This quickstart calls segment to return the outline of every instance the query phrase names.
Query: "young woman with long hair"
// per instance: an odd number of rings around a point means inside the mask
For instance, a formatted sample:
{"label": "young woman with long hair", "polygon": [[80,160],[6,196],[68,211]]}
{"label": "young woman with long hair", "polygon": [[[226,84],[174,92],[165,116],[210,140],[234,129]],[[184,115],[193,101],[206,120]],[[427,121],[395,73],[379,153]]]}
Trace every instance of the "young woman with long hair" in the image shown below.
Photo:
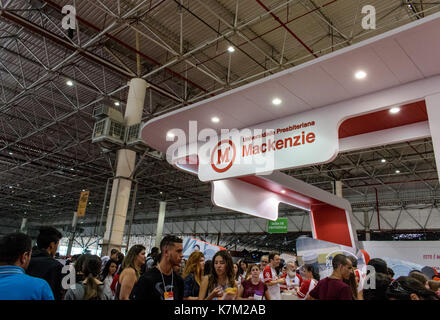
{"label": "young woman with long hair", "polygon": [[121,268],[122,272],[120,274],[117,287],[116,288],[116,293],[115,298],[119,300],[128,300],[131,292],[136,282],[139,280],[141,267],[145,263],[146,259],[145,255],[146,253],[146,248],[142,245],[135,245],[130,248],[122,263]]}
{"label": "young woman with long hair", "polygon": [[202,281],[204,270],[205,261],[203,253],[199,251],[194,251],[189,257],[182,275],[182,277],[184,280],[184,300],[198,300],[199,298],[200,285]]}
{"label": "young woman with long hair", "polygon": [[258,265],[254,264],[249,264],[247,271],[247,275],[248,275],[247,279],[242,282],[240,287],[239,287],[237,296],[237,300],[261,300],[264,296],[266,300],[270,300],[270,296],[268,291],[267,286],[260,278],[260,269]]}
{"label": "young woman with long hair", "polygon": [[199,300],[217,300],[220,298],[227,300],[235,299],[237,291],[234,275],[233,263],[232,258],[226,250],[220,250],[213,256],[213,266],[211,270],[211,274],[208,276],[203,278],[200,288],[199,295]]}
{"label": "young woman with long hair", "polygon": [[118,262],[115,260],[111,259],[109,260],[108,260],[101,273],[100,280],[100,281],[104,283],[104,286],[109,288],[114,296],[114,292],[111,288],[111,285],[116,274],[118,266]]}
{"label": "young woman with long hair", "polygon": [[88,256],[84,262],[82,271],[84,276],[84,280],[76,284],[75,289],[70,288],[66,293],[64,300],[112,300],[112,295],[111,291],[109,287],[105,287],[103,283],[97,279],[101,270],[101,259],[97,256],[92,256]]}

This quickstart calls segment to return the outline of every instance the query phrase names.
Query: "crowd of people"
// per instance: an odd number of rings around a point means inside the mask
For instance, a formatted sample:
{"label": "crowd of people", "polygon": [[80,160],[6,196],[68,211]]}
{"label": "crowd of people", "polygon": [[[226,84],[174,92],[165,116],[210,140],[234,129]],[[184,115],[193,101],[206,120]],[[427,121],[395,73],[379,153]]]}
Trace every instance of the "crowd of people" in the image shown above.
{"label": "crowd of people", "polygon": [[111,250],[110,256],[100,257],[89,254],[77,255],[67,260],[65,264],[73,266],[67,275],[63,265],[55,257],[62,234],[54,228],[46,227],[41,229],[37,239],[37,246],[33,248],[31,239],[28,235],[21,233],[8,234],[0,239],[0,300],[280,300],[287,296],[300,300],[440,300],[440,280],[428,279],[425,274],[417,270],[411,271],[408,275],[393,279],[393,272],[382,259],[371,259],[368,263],[374,270],[374,285],[367,285],[366,276],[357,267],[357,258],[338,254],[332,258],[333,273],[329,276],[321,279],[318,271],[313,265],[298,266],[298,262],[294,259],[283,262],[277,253],[261,256],[259,263],[242,260],[235,263],[227,250],[217,251],[211,259],[206,261],[203,253],[199,249],[192,252],[187,261],[183,259],[182,239],[169,234],[163,238],[159,248],[154,247],[147,256],[145,246],[139,244],[132,246],[125,256],[115,248]]}

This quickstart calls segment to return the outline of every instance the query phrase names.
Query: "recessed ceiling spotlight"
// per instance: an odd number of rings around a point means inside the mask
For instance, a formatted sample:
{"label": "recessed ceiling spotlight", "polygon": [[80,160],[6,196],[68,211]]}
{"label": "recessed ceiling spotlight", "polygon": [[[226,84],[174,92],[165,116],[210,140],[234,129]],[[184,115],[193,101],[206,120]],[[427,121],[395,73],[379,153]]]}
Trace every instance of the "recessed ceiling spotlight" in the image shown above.
{"label": "recessed ceiling spotlight", "polygon": [[366,78],[367,74],[366,72],[361,70],[361,71],[356,72],[355,74],[355,78],[359,80],[363,80],[362,79]]}
{"label": "recessed ceiling spotlight", "polygon": [[113,104],[116,106],[120,106],[120,102],[118,101],[117,101]]}
{"label": "recessed ceiling spotlight", "polygon": [[400,170],[396,170],[395,173],[398,174],[400,173]]}
{"label": "recessed ceiling spotlight", "polygon": [[221,120],[217,117],[214,117],[210,120],[214,123],[219,123],[220,121]]}
{"label": "recessed ceiling spotlight", "polygon": [[57,196],[55,195],[51,196],[54,198]]}
{"label": "recessed ceiling spotlight", "polygon": [[14,188],[12,187],[14,186],[9,186],[10,189]]}
{"label": "recessed ceiling spotlight", "polygon": [[386,162],[386,159],[382,159],[381,162],[384,163]]}
{"label": "recessed ceiling spotlight", "polygon": [[272,101],[273,104],[276,105],[280,105],[282,102],[282,100],[278,98],[274,98]]}
{"label": "recessed ceiling spotlight", "polygon": [[233,46],[229,46],[227,50],[231,53],[235,52],[235,48]]}
{"label": "recessed ceiling spotlight", "polygon": [[9,152],[9,155],[13,155],[13,152]]}
{"label": "recessed ceiling spotlight", "polygon": [[67,85],[71,87],[72,86],[74,85],[73,81],[69,80],[66,82]]}
{"label": "recessed ceiling spotlight", "polygon": [[138,205],[141,205],[143,203],[139,202],[138,201]]}
{"label": "recessed ceiling spotlight", "polygon": [[389,110],[389,111],[391,114],[395,114],[399,113],[401,109],[398,107],[394,107]]}
{"label": "recessed ceiling spotlight", "polygon": [[163,192],[160,192],[160,194],[163,194]]}

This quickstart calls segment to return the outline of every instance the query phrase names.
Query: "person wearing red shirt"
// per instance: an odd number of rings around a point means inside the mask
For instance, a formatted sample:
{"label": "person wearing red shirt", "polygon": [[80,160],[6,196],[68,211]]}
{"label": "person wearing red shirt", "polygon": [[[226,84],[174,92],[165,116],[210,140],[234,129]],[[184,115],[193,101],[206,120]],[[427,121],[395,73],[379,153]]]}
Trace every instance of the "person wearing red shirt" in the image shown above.
{"label": "person wearing red shirt", "polygon": [[283,274],[282,278],[285,279],[285,283],[281,284],[280,288],[282,292],[283,291],[290,291],[294,290],[297,291],[301,285],[303,281],[303,279],[300,274],[296,274],[296,266],[294,260],[287,262],[287,270],[285,274]]}
{"label": "person wearing red shirt", "polygon": [[333,272],[331,276],[319,281],[315,288],[309,293],[307,300],[351,300],[353,299],[351,290],[350,286],[344,283],[343,280],[344,279],[348,280],[352,271],[352,264],[350,260],[345,255],[341,254],[337,254],[332,260]]}
{"label": "person wearing red shirt", "polygon": [[264,282],[268,287],[269,294],[272,300],[281,300],[280,284],[284,283],[285,279],[278,277],[276,270],[280,263],[280,256],[274,252],[269,255],[269,264],[265,268],[263,272]]}
{"label": "person wearing red shirt", "polygon": [[301,285],[300,289],[297,291],[297,295],[300,299],[304,300],[307,299],[309,293],[314,289],[318,282],[320,278],[319,274],[312,265],[305,265],[304,268],[304,274],[305,278]]}

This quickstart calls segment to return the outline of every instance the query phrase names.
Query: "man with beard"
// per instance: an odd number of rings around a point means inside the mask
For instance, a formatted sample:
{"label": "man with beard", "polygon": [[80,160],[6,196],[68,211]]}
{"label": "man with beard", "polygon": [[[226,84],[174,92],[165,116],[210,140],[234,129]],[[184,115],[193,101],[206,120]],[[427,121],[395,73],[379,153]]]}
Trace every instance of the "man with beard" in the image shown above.
{"label": "man with beard", "polygon": [[134,287],[131,293],[130,299],[135,300],[183,300],[184,294],[184,284],[183,280],[173,269],[180,266],[183,256],[183,252],[182,239],[171,235],[167,235],[162,240],[160,244],[161,258],[156,268],[146,271],[141,277]]}

